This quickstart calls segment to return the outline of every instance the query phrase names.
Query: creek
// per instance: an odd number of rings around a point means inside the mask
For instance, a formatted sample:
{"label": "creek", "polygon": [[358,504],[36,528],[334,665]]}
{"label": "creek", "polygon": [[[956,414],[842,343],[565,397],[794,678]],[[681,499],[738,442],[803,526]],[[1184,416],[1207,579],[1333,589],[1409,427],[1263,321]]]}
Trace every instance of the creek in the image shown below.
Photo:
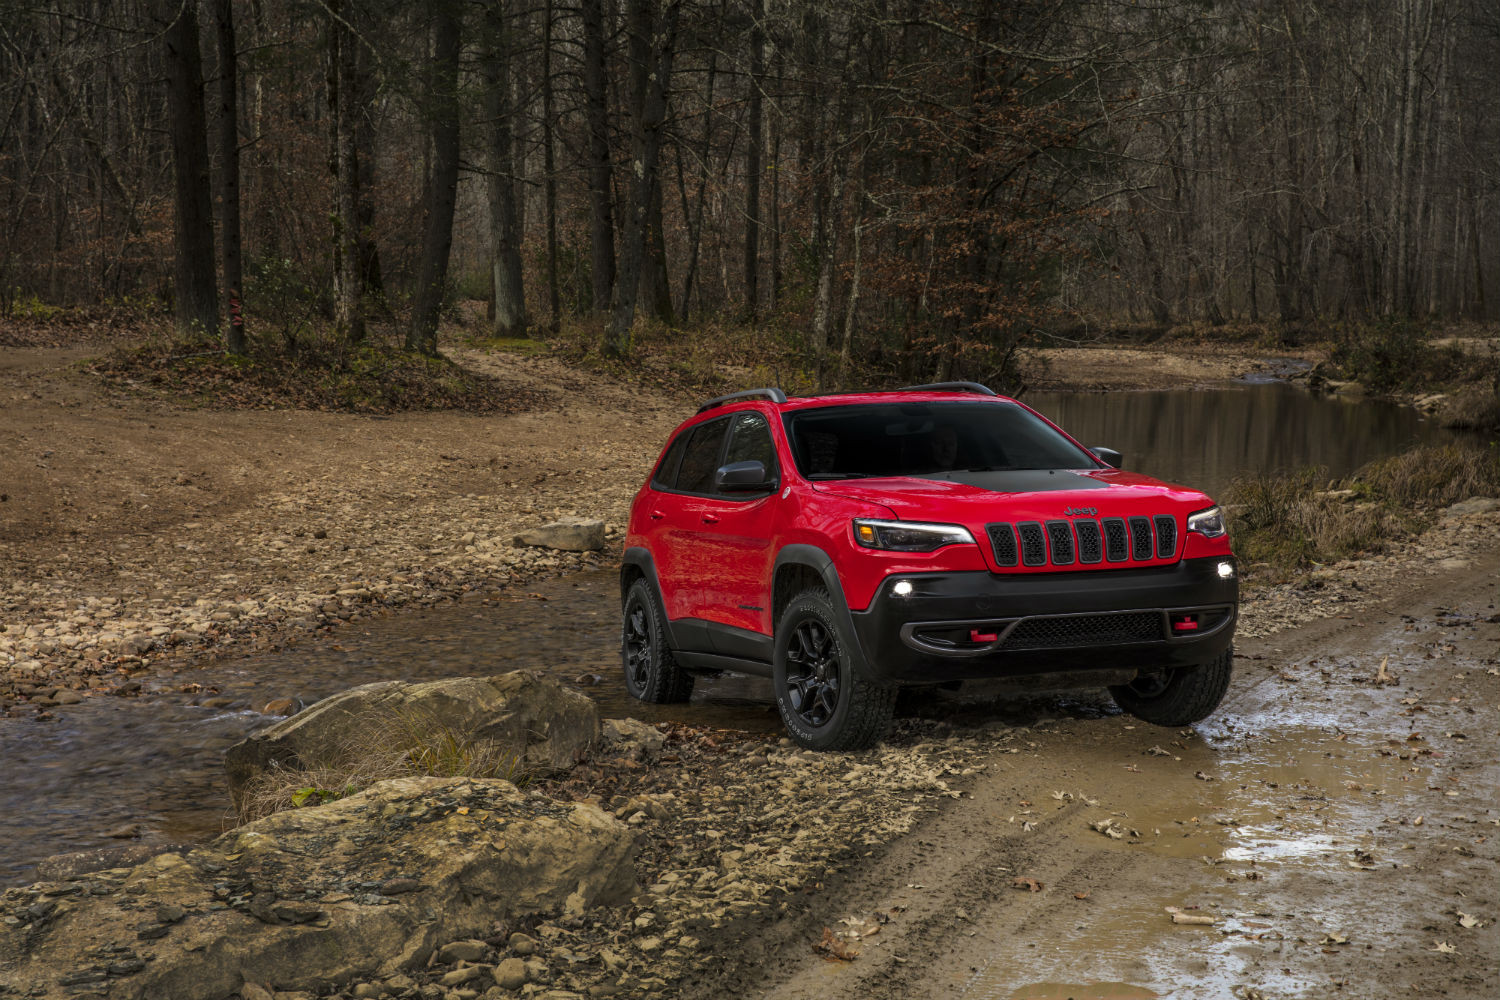
{"label": "creek", "polygon": [[[625,696],[618,666],[617,586],[613,569],[602,569],[532,585],[529,589],[357,622],[332,635],[306,639],[281,650],[221,659],[189,674],[147,676],[141,698],[96,698],[54,711],[53,720],[0,719],[0,758],[7,762],[0,788],[0,887],[32,881],[36,862],[50,855],[137,841],[188,842],[215,835],[232,822],[220,761],[225,747],[275,720],[258,710],[272,700],[289,696],[306,704],[351,686],[386,679],[432,679],[528,668],[546,672],[598,700],[604,717],[631,716],[653,722],[674,720],[763,733],[780,731],[766,682],[732,676],[700,681],[689,706],[647,706]],[[1024,399],[1086,444],[1114,447],[1125,455],[1125,467],[1217,493],[1237,474],[1317,466],[1336,476],[1414,445],[1452,440],[1452,436],[1407,408],[1313,396],[1284,384],[1248,384],[1227,390],[1120,393],[1032,393]]]}

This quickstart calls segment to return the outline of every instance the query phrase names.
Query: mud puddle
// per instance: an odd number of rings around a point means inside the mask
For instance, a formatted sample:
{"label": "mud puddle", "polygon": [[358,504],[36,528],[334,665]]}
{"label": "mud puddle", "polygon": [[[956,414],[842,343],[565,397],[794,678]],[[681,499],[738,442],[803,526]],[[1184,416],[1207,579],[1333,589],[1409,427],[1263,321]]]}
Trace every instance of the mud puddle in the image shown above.
{"label": "mud puddle", "polygon": [[530,669],[550,675],[599,702],[601,716],[689,722],[735,730],[770,732],[779,728],[767,681],[732,676],[699,680],[690,705],[658,706],[639,703],[625,693],[619,667],[616,572],[600,570],[530,585],[525,592],[473,598],[436,608],[355,623],[329,635],[277,651],[224,660],[187,674],[143,678],[143,696],[137,699],[96,698],[55,711],[53,720],[0,719],[0,755],[7,772],[0,785],[0,887],[33,881],[35,863],[51,855],[114,845],[191,842],[216,835],[232,823],[221,765],[224,748],[279,719],[261,712],[269,701],[288,698],[305,705],[355,685],[384,680],[425,680]]}
{"label": "mud puddle", "polygon": [[[1473,618],[1439,610],[1434,619],[1398,621],[1344,656],[1278,664],[1210,721],[1186,731],[1158,731],[1121,718],[1096,724],[1105,730],[1074,764],[1075,784],[1032,795],[1036,804],[1013,819],[1050,824],[1061,855],[1099,859],[1062,873],[1033,870],[1026,874],[1057,879],[1054,913],[1041,919],[1057,933],[1027,935],[1025,945],[1007,940],[999,925],[976,930],[977,972],[957,994],[969,1000],[1039,996],[1182,996],[1207,1000],[1332,995],[1373,963],[1408,965],[1417,956],[1467,955],[1484,962],[1480,942],[1457,923],[1466,910],[1487,921],[1493,892],[1492,841],[1500,824],[1500,761],[1491,724],[1474,715],[1492,711],[1498,695],[1492,629],[1473,632]],[[1388,995],[1419,988],[1404,981]]]}

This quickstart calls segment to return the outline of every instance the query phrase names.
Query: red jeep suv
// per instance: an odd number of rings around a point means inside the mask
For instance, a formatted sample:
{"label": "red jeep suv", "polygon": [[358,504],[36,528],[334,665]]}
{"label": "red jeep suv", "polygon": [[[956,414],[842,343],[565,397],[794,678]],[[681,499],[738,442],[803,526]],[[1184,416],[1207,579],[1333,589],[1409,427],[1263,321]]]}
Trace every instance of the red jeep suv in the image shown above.
{"label": "red jeep suv", "polygon": [[1221,510],[1205,494],[1118,469],[1119,453],[1082,446],[1031,408],[974,383],[948,383],[891,391],[788,399],[780,389],[759,389],[711,399],[676,430],[632,506],[622,566],[622,656],[627,688],[634,697],[655,703],[687,700],[696,674],[727,670],[771,677],[780,715],[795,742],[812,749],[857,749],[877,742],[891,718],[899,687],[1098,668],[1135,671],[1133,680],[1109,688],[1120,708],[1150,723],[1175,727],[1203,719],[1220,703],[1229,682],[1238,598],[1237,572]]}

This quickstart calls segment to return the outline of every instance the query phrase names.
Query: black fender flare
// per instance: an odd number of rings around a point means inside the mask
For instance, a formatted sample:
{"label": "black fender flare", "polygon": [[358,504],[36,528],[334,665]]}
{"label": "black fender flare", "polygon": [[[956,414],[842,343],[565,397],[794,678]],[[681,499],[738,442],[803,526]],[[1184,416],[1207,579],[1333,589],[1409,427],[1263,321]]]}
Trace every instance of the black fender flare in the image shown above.
{"label": "black fender flare", "polygon": [[852,667],[860,677],[873,682],[875,678],[860,642],[833,558],[823,549],[811,544],[799,543],[785,546],[778,553],[773,565],[771,583],[774,592],[774,581],[783,567],[791,565],[802,566],[813,570],[820,576],[834,604],[834,611],[847,637]]}

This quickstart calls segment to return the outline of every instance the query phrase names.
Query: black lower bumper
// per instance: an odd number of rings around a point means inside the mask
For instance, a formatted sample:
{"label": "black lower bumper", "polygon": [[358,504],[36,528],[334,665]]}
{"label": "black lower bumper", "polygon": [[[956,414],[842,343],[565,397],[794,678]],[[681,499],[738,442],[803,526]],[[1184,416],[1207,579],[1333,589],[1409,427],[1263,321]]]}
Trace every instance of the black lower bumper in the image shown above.
{"label": "black lower bumper", "polygon": [[[1144,569],[1005,575],[977,572],[900,575],[885,581],[868,609],[851,615],[864,663],[877,681],[914,684],[1094,669],[1179,667],[1205,663],[1222,653],[1232,642],[1238,606],[1237,572],[1221,578],[1219,566],[1233,559],[1215,557]],[[911,583],[911,593],[899,596],[894,589],[901,580]]]}

